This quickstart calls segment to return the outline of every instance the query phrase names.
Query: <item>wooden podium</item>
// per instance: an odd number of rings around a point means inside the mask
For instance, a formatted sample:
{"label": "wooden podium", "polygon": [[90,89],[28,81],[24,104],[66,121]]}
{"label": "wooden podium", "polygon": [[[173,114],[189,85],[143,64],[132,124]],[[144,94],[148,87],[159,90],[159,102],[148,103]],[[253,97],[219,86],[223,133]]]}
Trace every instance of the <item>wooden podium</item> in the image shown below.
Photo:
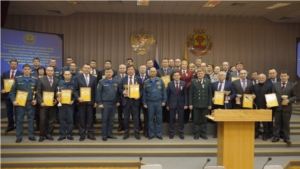
{"label": "wooden podium", "polygon": [[257,121],[262,121],[266,122],[268,121],[272,121],[272,110],[267,110],[263,109],[259,110],[251,109],[215,109],[213,115],[207,115],[207,119],[208,118],[218,123],[218,132],[217,155],[217,166],[224,166],[228,169],[254,169],[254,145],[255,123]]}

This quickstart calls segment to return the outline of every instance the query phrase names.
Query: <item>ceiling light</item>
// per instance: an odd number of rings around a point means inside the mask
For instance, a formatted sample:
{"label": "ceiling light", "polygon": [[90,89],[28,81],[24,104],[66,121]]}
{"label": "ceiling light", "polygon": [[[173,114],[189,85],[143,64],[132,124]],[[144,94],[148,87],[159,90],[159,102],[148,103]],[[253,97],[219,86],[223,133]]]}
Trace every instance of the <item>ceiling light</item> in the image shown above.
{"label": "ceiling light", "polygon": [[202,7],[214,7],[219,4],[222,0],[209,0],[209,1],[205,3]]}
{"label": "ceiling light", "polygon": [[150,0],[137,0],[137,5],[140,6],[149,6],[150,2]]}
{"label": "ceiling light", "polygon": [[81,2],[80,1],[72,0],[67,0],[69,3],[74,5],[81,4]]}
{"label": "ceiling light", "polygon": [[290,3],[277,3],[271,6],[265,8],[267,9],[274,9],[286,6],[292,4]]}

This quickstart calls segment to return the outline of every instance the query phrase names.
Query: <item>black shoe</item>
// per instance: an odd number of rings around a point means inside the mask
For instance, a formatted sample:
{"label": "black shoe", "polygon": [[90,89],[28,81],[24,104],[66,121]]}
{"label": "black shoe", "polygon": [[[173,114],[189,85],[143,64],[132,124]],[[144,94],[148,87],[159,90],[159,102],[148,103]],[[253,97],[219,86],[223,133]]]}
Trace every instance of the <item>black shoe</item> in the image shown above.
{"label": "black shoe", "polygon": [[272,141],[273,142],[277,142],[281,139],[274,137]]}
{"label": "black shoe", "polygon": [[262,139],[263,141],[267,141],[267,136],[264,135]]}
{"label": "black shoe", "polygon": [[145,138],[148,138],[148,134],[149,133],[145,132],[144,133]]}
{"label": "black shoe", "polygon": [[119,132],[124,131],[124,127],[122,126],[120,126],[117,131]]}
{"label": "black shoe", "polygon": [[18,138],[16,141],[16,143],[20,143],[22,140],[22,138]]}
{"label": "black shoe", "polygon": [[93,135],[89,135],[88,138],[88,139],[92,140],[96,140],[96,139]]}
{"label": "black shoe", "polygon": [[129,135],[127,134],[125,134],[123,138],[123,140],[125,140],[129,138]]}
{"label": "black shoe", "polygon": [[31,141],[36,141],[36,138],[34,137],[29,137],[28,139]]}
{"label": "black shoe", "polygon": [[84,141],[85,139],[85,137],[84,136],[80,136],[79,142],[80,141]]}
{"label": "black shoe", "polygon": [[257,134],[256,133],[254,139],[260,138],[259,137],[259,135]]}
{"label": "black shoe", "polygon": [[284,139],[284,143],[285,141],[289,146],[291,143],[290,139]]}
{"label": "black shoe", "polygon": [[209,138],[205,135],[200,135],[200,137],[206,140]]}
{"label": "black shoe", "polygon": [[108,141],[106,140],[108,139],[103,137],[102,140],[104,141]]}
{"label": "black shoe", "polygon": [[139,140],[141,139],[140,136],[140,135],[135,135],[135,137],[138,141]]}
{"label": "black shoe", "polygon": [[54,140],[52,136],[51,135],[47,135],[46,138],[46,139],[50,140]]}
{"label": "black shoe", "polygon": [[39,127],[37,126],[35,129],[35,131],[39,131]]}
{"label": "black shoe", "polygon": [[150,137],[149,135],[148,140],[150,140],[154,138],[154,136]]}
{"label": "black shoe", "polygon": [[141,132],[144,128],[142,127],[144,126],[141,126],[139,128]]}
{"label": "black shoe", "polygon": [[107,138],[112,139],[117,139],[117,137],[113,136],[107,136]]}
{"label": "black shoe", "polygon": [[77,130],[79,128],[78,124],[74,124],[74,126]]}
{"label": "black shoe", "polygon": [[180,139],[184,140],[182,139],[184,139],[184,135],[179,135]]}
{"label": "black shoe", "polygon": [[194,138],[196,140],[200,139],[199,138],[199,135],[195,135]]}
{"label": "black shoe", "polygon": [[16,128],[14,127],[10,128],[9,128],[5,130],[6,133],[14,130]]}
{"label": "black shoe", "polygon": [[169,138],[172,139],[174,138],[174,135],[170,135]]}
{"label": "black shoe", "polygon": [[59,141],[63,140],[67,137],[59,137],[58,140]]}
{"label": "black shoe", "polygon": [[216,133],[215,136],[214,134],[212,138],[217,138],[217,137]]}
{"label": "black shoe", "polygon": [[60,120],[58,118],[56,121],[56,124],[60,124]]}
{"label": "black shoe", "polygon": [[44,137],[40,137],[39,140],[39,142],[43,142],[45,138]]}
{"label": "black shoe", "polygon": [[274,136],[271,134],[266,137],[268,138],[272,138]]}
{"label": "black shoe", "polygon": [[156,136],[158,139],[163,140],[162,136]]}
{"label": "black shoe", "polygon": [[75,139],[71,136],[72,137],[67,137],[68,140],[73,140]]}

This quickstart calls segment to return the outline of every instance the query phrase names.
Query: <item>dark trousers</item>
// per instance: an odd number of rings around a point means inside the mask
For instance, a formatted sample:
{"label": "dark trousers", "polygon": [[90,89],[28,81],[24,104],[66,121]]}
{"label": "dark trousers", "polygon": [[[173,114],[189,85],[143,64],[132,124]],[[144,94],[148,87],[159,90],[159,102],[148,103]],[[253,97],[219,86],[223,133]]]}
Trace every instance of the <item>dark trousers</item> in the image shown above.
{"label": "dark trousers", "polygon": [[170,117],[169,112],[166,108],[166,106],[163,106],[162,109],[163,113],[162,114],[162,118],[163,122],[168,122],[169,124],[169,120],[170,119],[169,115]]}
{"label": "dark trousers", "polygon": [[47,107],[40,107],[40,136],[43,137],[47,135],[52,135],[54,128],[56,113],[56,106],[49,107],[45,106]]}
{"label": "dark trousers", "polygon": [[190,115],[190,111],[192,110],[189,109],[185,109],[184,112],[184,123],[187,123],[189,121]]}
{"label": "dark trousers", "polygon": [[274,133],[274,137],[279,138],[280,138],[280,130],[282,127],[283,131],[283,139],[290,139],[290,126],[291,112],[279,111],[275,111],[275,120]]}
{"label": "dark trousers", "polygon": [[107,102],[103,102],[103,105],[104,107],[101,112],[102,118],[102,138],[112,137],[112,132],[114,123],[114,119],[116,110],[116,103]]}
{"label": "dark trousers", "polygon": [[28,137],[34,137],[34,124],[35,110],[35,106],[33,106],[31,105],[31,101],[27,101],[27,102],[25,107],[21,106],[16,106],[15,109],[17,117],[16,122],[16,135],[17,139],[21,139],[23,135],[23,124],[24,120],[25,112],[27,112],[28,126]]}
{"label": "dark trousers", "polygon": [[[262,122],[263,124],[263,136],[268,136],[269,131],[268,127],[269,123],[268,125],[269,122]],[[255,122],[255,135],[258,136],[259,135],[259,131],[260,125],[261,122]]]}
{"label": "dark trousers", "polygon": [[123,107],[122,106],[118,106],[117,108],[118,116],[118,121],[119,127],[124,127],[124,123],[123,112]]}
{"label": "dark trousers", "polygon": [[93,119],[93,105],[88,105],[87,103],[83,105],[78,105],[79,121],[79,135],[81,136],[85,136],[86,134],[86,130],[88,131],[88,135],[91,136],[92,136],[94,132]]}
{"label": "dark trousers", "polygon": [[79,124],[79,120],[78,107],[76,103],[76,101],[72,104],[74,105],[73,118],[73,125],[77,124],[78,126]]}
{"label": "dark trousers", "polygon": [[179,130],[179,135],[183,135],[184,133],[184,109],[182,108],[178,108],[176,109],[170,109],[170,113],[169,128],[170,135],[174,135],[174,125],[176,118],[176,113],[178,114],[178,118]]}
{"label": "dark trousers", "polygon": [[144,106],[139,106],[141,107],[140,110],[142,109],[144,118],[144,135],[147,135],[145,134],[149,135],[148,128],[148,119],[149,121],[148,113],[148,109],[143,107]]}
{"label": "dark trousers", "polygon": [[73,133],[72,135],[73,120],[74,106],[72,105],[61,105],[63,106],[59,107],[60,127],[60,131],[59,132],[60,137],[72,137]]}
{"label": "dark trousers", "polygon": [[132,99],[128,99],[126,104],[127,105],[123,106],[124,119],[124,127],[125,133],[123,134],[129,134],[129,130],[130,114],[131,110],[132,112],[134,127],[134,133],[135,135],[139,135],[140,132],[139,127],[139,114],[138,116],[139,110],[139,106],[134,105],[133,101]]}
{"label": "dark trousers", "polygon": [[14,127],[15,121],[14,117],[14,113],[13,109],[14,111],[13,105],[10,99],[5,99],[6,109],[7,116],[8,120],[8,124],[7,129],[15,128]]}
{"label": "dark trousers", "polygon": [[[195,108],[194,106],[193,111],[193,126],[194,132],[193,132],[195,136],[202,135],[206,135],[207,125],[207,118],[205,117],[208,113],[208,109],[206,108]],[[201,120],[201,123],[198,121]]]}

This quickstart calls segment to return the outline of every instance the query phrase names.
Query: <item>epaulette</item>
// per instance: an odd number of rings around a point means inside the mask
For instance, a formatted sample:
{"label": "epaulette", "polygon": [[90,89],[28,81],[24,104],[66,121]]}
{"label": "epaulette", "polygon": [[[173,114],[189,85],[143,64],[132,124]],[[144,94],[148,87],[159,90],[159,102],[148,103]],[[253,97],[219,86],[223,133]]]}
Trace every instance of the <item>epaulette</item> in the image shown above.
{"label": "epaulette", "polygon": [[31,76],[31,78],[35,79],[39,79],[37,77],[33,76]]}
{"label": "epaulette", "polygon": [[143,82],[145,82],[149,81],[149,79],[147,79]]}
{"label": "epaulette", "polygon": [[20,76],[16,76],[16,78],[19,78],[23,76],[21,74]]}
{"label": "epaulette", "polygon": [[101,81],[105,79],[103,79],[98,80]]}

